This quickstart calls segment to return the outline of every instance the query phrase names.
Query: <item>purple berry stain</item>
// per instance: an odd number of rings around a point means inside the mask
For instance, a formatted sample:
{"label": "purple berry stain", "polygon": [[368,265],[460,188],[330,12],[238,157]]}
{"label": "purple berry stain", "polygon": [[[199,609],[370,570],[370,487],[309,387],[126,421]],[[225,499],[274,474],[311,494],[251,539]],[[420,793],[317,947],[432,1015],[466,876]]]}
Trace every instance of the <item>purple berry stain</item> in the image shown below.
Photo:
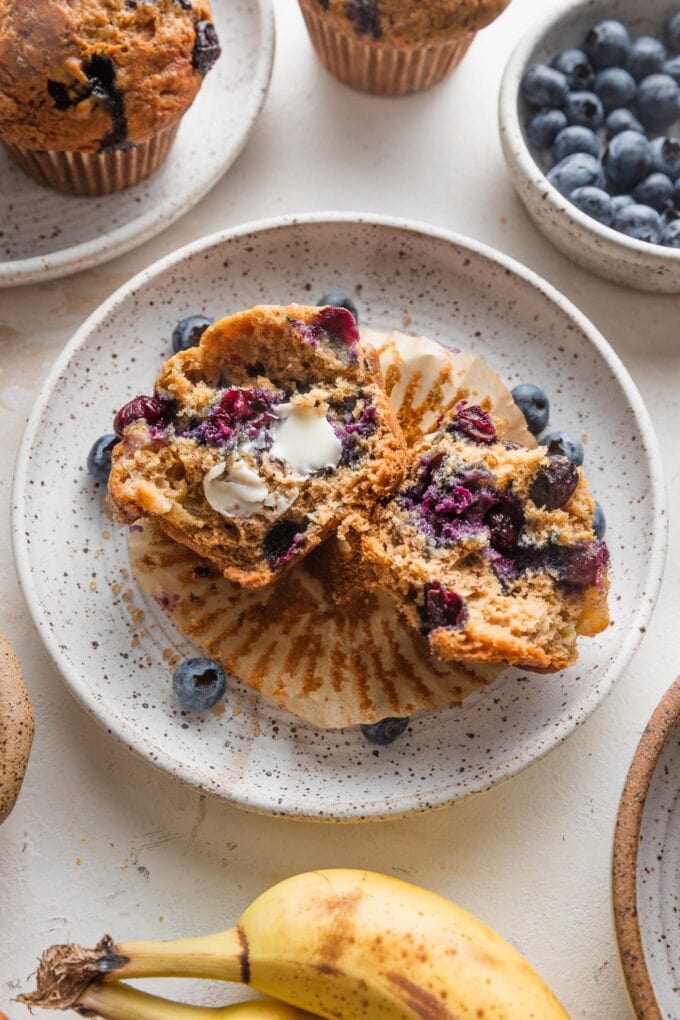
{"label": "purple berry stain", "polygon": [[424,591],[424,602],[420,609],[421,625],[421,632],[425,635],[436,629],[444,627],[461,627],[467,618],[467,608],[463,599],[458,594],[443,587],[437,580],[426,584]]}
{"label": "purple berry stain", "polygon": [[468,405],[462,400],[456,407],[456,414],[447,428],[449,432],[463,434],[474,441],[488,444],[496,440],[496,429],[492,418],[490,414],[477,405]]}
{"label": "purple berry stain", "polygon": [[172,399],[155,393],[153,396],[141,395],[134,398],[122,407],[114,417],[113,428],[116,435],[122,438],[126,427],[135,421],[144,420],[150,426],[164,426],[169,424],[174,403]]}

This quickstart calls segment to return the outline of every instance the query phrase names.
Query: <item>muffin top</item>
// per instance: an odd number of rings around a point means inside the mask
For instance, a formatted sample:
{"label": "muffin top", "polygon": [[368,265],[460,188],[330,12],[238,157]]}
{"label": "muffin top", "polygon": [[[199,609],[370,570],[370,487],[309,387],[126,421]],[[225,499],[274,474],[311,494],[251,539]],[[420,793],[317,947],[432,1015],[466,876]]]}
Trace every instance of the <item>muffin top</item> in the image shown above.
{"label": "muffin top", "polygon": [[495,19],[505,8],[511,0],[420,0],[416,3],[408,0],[315,0],[327,14],[330,21],[336,22],[338,28],[349,27],[359,36],[387,43],[412,46],[421,46],[444,41],[450,38],[479,30]]}
{"label": "muffin top", "polygon": [[87,152],[110,151],[143,142],[180,117],[192,103],[205,75],[220,54],[208,0],[21,0],[0,0],[0,139],[29,148]]}

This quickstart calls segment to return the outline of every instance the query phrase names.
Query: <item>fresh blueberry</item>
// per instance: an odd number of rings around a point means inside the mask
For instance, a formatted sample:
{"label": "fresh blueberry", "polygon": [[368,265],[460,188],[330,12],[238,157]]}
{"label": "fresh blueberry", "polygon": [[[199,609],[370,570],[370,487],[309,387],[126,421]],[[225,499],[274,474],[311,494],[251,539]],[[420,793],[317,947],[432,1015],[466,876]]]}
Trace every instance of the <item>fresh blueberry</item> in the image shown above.
{"label": "fresh blueberry", "polygon": [[359,320],[359,315],[357,306],[351,297],[343,292],[329,292],[322,295],[316,303],[320,306],[324,306],[329,305],[335,307],[340,307],[350,311],[357,323]]}
{"label": "fresh blueberry", "polygon": [[552,154],[555,162],[560,162],[568,156],[578,153],[586,153],[599,158],[601,153],[601,144],[595,132],[588,128],[574,125],[565,127],[555,138],[552,148]]}
{"label": "fresh blueberry", "polygon": [[625,191],[633,187],[649,173],[651,166],[651,154],[648,139],[636,131],[627,130],[615,135],[610,141],[604,159],[604,169],[608,183],[617,191]]}
{"label": "fresh blueberry", "polygon": [[636,204],[635,200],[631,195],[625,194],[612,196],[611,201],[612,209],[615,216],[619,209]]}
{"label": "fresh blueberry", "polygon": [[653,171],[664,174],[674,182],[680,175],[680,141],[675,138],[660,136],[650,141],[651,165]]}
{"label": "fresh blueberry", "polygon": [[594,73],[586,55],[581,49],[571,48],[560,52],[552,61],[552,67],[565,75],[570,89],[582,90],[590,88],[594,80]]}
{"label": "fresh blueberry", "polygon": [[637,108],[640,121],[648,130],[661,131],[665,129],[677,119],[679,112],[680,86],[668,75],[660,73],[647,76],[639,83],[637,93]]}
{"label": "fresh blueberry", "polygon": [[659,243],[661,235],[663,223],[657,211],[648,206],[639,204],[633,204],[620,209],[616,214],[613,225],[615,229],[633,238],[653,243]]}
{"label": "fresh blueberry", "polygon": [[577,153],[568,156],[555,165],[547,174],[548,181],[564,195],[568,196],[577,188],[589,185],[600,187],[604,186],[604,174],[599,159],[587,153]]}
{"label": "fresh blueberry", "polygon": [[182,707],[191,711],[201,712],[212,708],[223,698],[226,687],[226,679],[223,667],[213,659],[196,657],[181,662],[174,671],[172,683],[175,695]]}
{"label": "fresh blueberry", "polygon": [[599,71],[595,79],[594,90],[602,102],[605,111],[610,111],[619,107],[625,107],[631,105],[635,99],[637,87],[634,78],[623,68],[611,67]]}
{"label": "fresh blueberry", "polygon": [[87,459],[87,469],[92,477],[103,485],[107,485],[111,468],[112,450],[119,440],[115,434],[104,434],[97,439],[89,452]]}
{"label": "fresh blueberry", "polygon": [[651,207],[659,212],[663,212],[671,202],[673,193],[673,183],[669,177],[662,173],[652,173],[641,181],[634,190],[633,195],[637,203]]}
{"label": "fresh blueberry", "polygon": [[541,438],[540,443],[548,448],[549,453],[558,454],[565,457],[577,466],[582,465],[584,458],[584,449],[580,440],[567,432],[561,431],[555,431]]}
{"label": "fresh blueberry", "polygon": [[596,502],[592,523],[592,528],[595,535],[598,540],[602,540],[606,532],[606,521],[604,513],[600,504]]}
{"label": "fresh blueberry", "polygon": [[625,108],[621,108],[613,110],[607,115],[605,124],[607,137],[610,139],[620,133],[627,130],[636,131],[642,134],[646,134],[644,128],[630,110]]}
{"label": "fresh blueberry", "polygon": [[567,125],[567,117],[561,110],[554,109],[537,112],[529,121],[527,127],[527,136],[531,145],[541,150],[548,149],[553,143],[556,137]]}
{"label": "fresh blueberry", "polygon": [[548,457],[549,463],[539,468],[530,486],[529,495],[537,507],[553,510],[563,506],[570,498],[577,486],[579,477],[576,467],[571,461],[564,456],[550,453]]}
{"label": "fresh blueberry", "polygon": [[530,105],[538,107],[560,107],[566,100],[568,93],[568,85],[566,75],[544,64],[536,64],[525,71],[521,81],[521,92],[525,99]]}
{"label": "fresh blueberry", "polygon": [[680,177],[674,182],[673,201],[676,208],[680,209]]}
{"label": "fresh blueberry", "polygon": [[177,353],[199,345],[201,337],[206,330],[215,320],[202,315],[191,315],[180,320],[175,327],[172,334],[172,351]]}
{"label": "fresh blueberry", "polygon": [[661,71],[667,55],[665,48],[659,40],[650,36],[642,36],[635,40],[632,45],[626,66],[633,77],[638,82],[649,75],[657,73]]}
{"label": "fresh blueberry", "polygon": [[675,81],[680,85],[680,55],[676,55],[665,62],[662,68],[662,73],[669,75]]}
{"label": "fresh blueberry", "polygon": [[661,244],[675,249],[680,248],[680,219],[674,219],[665,226],[661,238]]}
{"label": "fresh blueberry", "polygon": [[680,11],[670,17],[666,25],[666,38],[671,51],[678,53],[680,52]]}
{"label": "fresh blueberry", "polygon": [[614,214],[609,194],[601,188],[590,186],[585,186],[576,189],[568,196],[570,201],[578,208],[586,214],[607,226],[611,225]]}
{"label": "fresh blueberry", "polygon": [[595,93],[588,91],[576,91],[569,93],[563,104],[563,109],[567,117],[569,124],[584,126],[596,130],[604,123],[604,109],[601,100]]}
{"label": "fresh blueberry", "polygon": [[530,383],[525,383],[514,387],[511,392],[514,401],[524,415],[529,431],[536,435],[540,434],[546,427],[548,423],[550,407],[547,395],[540,387]]}
{"label": "fresh blueberry", "polygon": [[584,50],[592,66],[597,69],[615,66],[621,66],[625,64],[631,47],[630,37],[627,28],[622,22],[614,20],[605,20],[592,27],[585,38]]}
{"label": "fresh blueberry", "polygon": [[400,718],[385,718],[374,724],[363,724],[360,728],[365,738],[371,743],[381,746],[386,746],[391,744],[401,736],[407,729],[410,721],[409,717],[404,717]]}

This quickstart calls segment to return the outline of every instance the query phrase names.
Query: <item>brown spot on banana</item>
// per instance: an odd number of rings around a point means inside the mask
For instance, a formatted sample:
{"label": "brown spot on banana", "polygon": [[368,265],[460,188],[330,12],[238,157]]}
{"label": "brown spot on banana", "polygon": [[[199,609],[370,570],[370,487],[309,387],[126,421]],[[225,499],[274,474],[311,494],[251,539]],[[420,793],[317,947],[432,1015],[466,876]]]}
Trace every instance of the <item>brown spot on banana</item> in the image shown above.
{"label": "brown spot on banana", "polygon": [[403,1002],[418,1016],[425,1020],[455,1020],[454,1016],[447,1008],[442,1001],[430,992],[415,984],[398,973],[389,973],[385,976],[395,988]]}
{"label": "brown spot on banana", "polygon": [[318,948],[319,968],[324,967],[327,974],[337,972],[337,964],[347,946],[352,944],[356,936],[355,927],[355,919],[358,907],[363,895],[360,889],[354,892],[324,898],[319,904],[321,916],[326,915],[332,918],[333,923],[331,928],[326,932]]}
{"label": "brown spot on banana", "polygon": [[34,719],[31,703],[25,686],[19,661],[8,641],[0,634],[0,824],[4,821],[13,809],[23,781],[29,757],[34,731]]}
{"label": "brown spot on banana", "polygon": [[239,957],[241,972],[241,980],[243,984],[249,984],[251,975],[250,970],[250,961],[248,940],[245,932],[239,924],[236,929],[241,950]]}

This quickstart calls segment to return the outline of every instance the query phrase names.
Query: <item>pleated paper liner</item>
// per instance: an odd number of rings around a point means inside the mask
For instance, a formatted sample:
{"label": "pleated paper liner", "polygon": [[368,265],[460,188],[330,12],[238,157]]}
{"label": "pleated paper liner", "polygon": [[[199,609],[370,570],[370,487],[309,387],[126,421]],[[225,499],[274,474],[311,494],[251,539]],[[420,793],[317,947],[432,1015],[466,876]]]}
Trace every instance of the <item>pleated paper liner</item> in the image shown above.
{"label": "pleated paper liner", "polygon": [[[155,524],[141,520],[129,530],[130,560],[140,587],[169,613],[179,630],[261,695],[318,728],[336,728],[422,712],[461,702],[472,692],[488,685],[505,669],[502,665],[444,664],[431,658],[426,641],[404,623],[391,600],[383,594],[360,594],[345,584],[343,559],[333,540],[300,562],[268,589],[248,590],[227,581],[214,566],[167,537]],[[410,443],[430,431],[440,415],[461,399],[491,403],[508,424],[506,438],[535,445],[505,385],[482,359],[460,352],[452,352],[427,339],[368,331],[363,339],[378,348],[390,398]]]}
{"label": "pleated paper liner", "polygon": [[300,5],[311,41],[322,63],[328,71],[345,84],[362,91],[385,96],[401,96],[425,90],[443,80],[461,61],[475,37],[476,32],[467,33],[445,41],[423,46],[400,46],[360,37],[353,32],[344,32],[332,26],[317,0],[300,0]]}
{"label": "pleated paper liner", "polygon": [[168,156],[181,120],[177,120],[147,141],[129,148],[99,153],[86,153],[49,150],[32,150],[5,142],[4,147],[13,160],[30,176],[41,185],[72,195],[90,197],[115,193],[137,184],[156,171]]}

